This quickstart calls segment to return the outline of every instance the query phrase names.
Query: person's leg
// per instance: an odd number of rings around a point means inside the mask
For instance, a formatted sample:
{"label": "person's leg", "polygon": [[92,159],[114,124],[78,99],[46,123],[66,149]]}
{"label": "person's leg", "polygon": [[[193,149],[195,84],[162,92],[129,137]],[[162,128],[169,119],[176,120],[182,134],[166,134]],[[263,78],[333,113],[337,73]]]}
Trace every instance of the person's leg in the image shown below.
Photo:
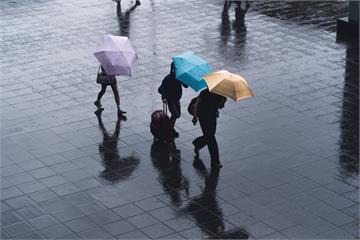
{"label": "person's leg", "polygon": [[102,106],[100,101],[102,97],[105,93],[106,91],[107,85],[102,84],[101,87],[101,89],[99,93],[98,94],[97,99],[94,103],[94,104],[97,108],[101,108],[101,106]]}
{"label": "person's leg", "polygon": [[116,104],[117,105],[118,113],[123,114],[127,113],[126,112],[121,110],[120,107],[120,99],[118,90],[117,85],[117,83],[113,83],[115,84],[111,84],[112,91],[113,91]]}
{"label": "person's leg", "polygon": [[217,168],[221,168],[222,166],[219,159],[219,154],[218,145],[214,134],[213,136],[211,136],[208,142],[208,149],[210,154],[211,160],[211,166]]}
{"label": "person's leg", "polygon": [[176,119],[178,119],[179,118],[181,113],[180,112],[180,101],[176,102],[170,101],[172,102],[168,102],[168,106],[169,110],[171,113],[170,121],[171,133],[175,138],[179,137],[179,133],[176,131],[174,127],[175,127]]}
{"label": "person's leg", "polygon": [[211,160],[211,165],[215,167],[221,167],[221,165],[219,159],[219,154],[218,145],[215,137],[216,127],[217,123],[216,116],[209,116],[204,119],[199,119],[200,124],[203,132],[204,134],[204,143],[208,144],[208,149],[210,154]]}
{"label": "person's leg", "polygon": [[209,131],[209,124],[207,120],[207,116],[203,116],[199,115],[199,121],[201,129],[204,135],[197,138],[192,142],[194,146],[195,159],[196,161],[199,157],[199,152],[202,148],[208,144],[208,137],[206,136]]}
{"label": "person's leg", "polygon": [[117,16],[120,16],[122,12],[121,5],[121,1],[120,0],[116,0],[117,4]]}

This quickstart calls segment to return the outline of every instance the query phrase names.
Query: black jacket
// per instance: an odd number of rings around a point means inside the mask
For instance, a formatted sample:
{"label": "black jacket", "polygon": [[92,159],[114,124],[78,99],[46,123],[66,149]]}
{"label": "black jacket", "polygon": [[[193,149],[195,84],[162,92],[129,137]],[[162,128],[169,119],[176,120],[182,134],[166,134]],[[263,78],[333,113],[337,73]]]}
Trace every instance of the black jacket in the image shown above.
{"label": "black jacket", "polygon": [[181,99],[182,95],[182,86],[186,87],[188,87],[178,80],[176,79],[175,74],[170,73],[163,79],[162,83],[158,89],[158,92],[162,95],[162,99],[166,99],[168,101],[178,101]]}

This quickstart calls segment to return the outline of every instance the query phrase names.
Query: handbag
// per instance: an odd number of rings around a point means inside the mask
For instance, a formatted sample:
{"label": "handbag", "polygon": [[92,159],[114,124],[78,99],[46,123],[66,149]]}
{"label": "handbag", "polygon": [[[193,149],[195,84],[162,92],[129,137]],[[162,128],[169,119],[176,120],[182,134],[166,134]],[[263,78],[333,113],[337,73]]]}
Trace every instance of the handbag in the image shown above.
{"label": "handbag", "polygon": [[194,115],[194,110],[196,102],[198,98],[199,97],[194,97],[196,98],[193,98],[190,102],[188,106],[188,109],[187,109],[190,114],[193,115]]}
{"label": "handbag", "polygon": [[99,84],[106,85],[110,85],[116,83],[116,81],[115,77],[111,76],[112,75],[107,75],[105,71],[101,71],[101,70],[100,66],[98,70],[96,82]]}

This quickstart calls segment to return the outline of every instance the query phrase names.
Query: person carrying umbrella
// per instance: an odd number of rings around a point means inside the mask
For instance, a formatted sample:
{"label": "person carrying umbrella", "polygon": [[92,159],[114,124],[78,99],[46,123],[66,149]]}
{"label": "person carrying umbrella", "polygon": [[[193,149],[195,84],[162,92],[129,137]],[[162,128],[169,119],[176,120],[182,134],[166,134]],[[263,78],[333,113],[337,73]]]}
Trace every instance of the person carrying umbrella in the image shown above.
{"label": "person carrying umbrella", "polygon": [[117,106],[118,114],[121,115],[125,114],[126,112],[120,109],[120,99],[115,76],[120,75],[131,76],[133,67],[138,59],[138,57],[129,40],[128,37],[104,35],[101,40],[94,55],[100,63],[96,82],[101,85],[101,89],[94,104],[97,108],[103,110],[102,106],[100,101],[105,92],[108,85],[110,85],[114,93],[115,102]]}
{"label": "person carrying umbrella", "polygon": [[183,85],[186,89],[188,87],[187,85],[176,79],[174,63],[172,61],[171,65],[170,72],[163,80],[159,88],[158,87],[158,92],[161,94],[163,102],[167,103],[168,105],[169,110],[171,113],[170,121],[171,131],[172,136],[176,138],[179,137],[179,133],[174,128],[176,120],[180,117],[181,113],[180,100],[182,96],[182,87]]}
{"label": "person carrying umbrella", "polygon": [[207,88],[200,93],[195,104],[193,117],[192,121],[195,126],[199,119],[200,127],[204,135],[197,138],[193,141],[195,156],[194,165],[197,165],[197,162],[200,161],[199,156],[199,152],[203,147],[207,145],[210,154],[211,162],[211,168],[221,168],[222,166],[219,159],[219,154],[218,145],[215,136],[217,123],[217,119],[219,115],[219,111],[218,110],[223,108],[227,99],[226,97],[210,92]]}
{"label": "person carrying umbrella", "polygon": [[219,156],[218,147],[215,136],[217,120],[219,114],[218,110],[223,108],[228,97],[237,101],[254,96],[245,79],[241,76],[225,70],[221,70],[202,76],[208,88],[202,91],[198,97],[194,107],[192,121],[195,126],[198,118],[203,134],[203,136],[197,138],[193,141],[195,156],[194,166],[199,165],[199,150],[207,144],[210,154],[212,167],[221,168],[222,166],[219,160]]}

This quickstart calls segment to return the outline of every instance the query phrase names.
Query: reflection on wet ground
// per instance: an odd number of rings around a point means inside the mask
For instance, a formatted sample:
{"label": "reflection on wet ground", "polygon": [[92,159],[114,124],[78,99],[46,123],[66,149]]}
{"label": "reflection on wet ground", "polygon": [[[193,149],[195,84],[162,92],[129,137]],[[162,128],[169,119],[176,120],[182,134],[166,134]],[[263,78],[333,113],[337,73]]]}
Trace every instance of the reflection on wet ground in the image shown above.
{"label": "reflection on wet ground", "polygon": [[176,146],[169,146],[166,144],[158,141],[154,141],[151,147],[151,156],[154,167],[159,171],[159,180],[163,187],[165,193],[169,195],[173,206],[177,207],[181,206],[182,202],[182,198],[181,194],[182,190],[187,196],[189,193],[189,182],[187,178],[182,175],[181,164],[181,157],[180,152],[176,151]]}
{"label": "reflection on wet ground", "polygon": [[327,31],[336,31],[336,24],[332,24],[339,18],[348,16],[347,1],[338,0],[336,1],[308,1],[310,2],[302,1],[282,1],[274,2],[269,4],[265,4],[264,5],[265,1],[256,1],[252,2],[252,7],[253,9],[269,16],[278,18],[282,20],[288,20],[300,24],[309,25],[313,25],[321,28]]}
{"label": "reflection on wet ground", "polygon": [[102,163],[105,168],[100,174],[100,176],[110,183],[115,183],[128,178],[140,163],[140,160],[133,156],[125,157],[121,157],[119,153],[118,147],[118,143],[120,131],[120,125],[121,121],[126,119],[124,116],[120,115],[117,116],[117,120],[115,130],[113,134],[109,134],[105,127],[101,117],[102,113],[102,109],[98,109],[95,113],[98,119],[99,127],[103,135],[103,141],[99,145],[99,153],[101,157]]}
{"label": "reflection on wet ground", "polygon": [[[122,0],[122,8],[112,1],[81,0],[77,1],[55,0],[51,1],[1,2],[2,46],[4,73],[0,83],[1,125],[1,239],[25,239],[58,238],[65,239],[146,238],[187,239],[202,238],[239,239],[256,238],[277,239],[282,238],[305,239],[324,238],[353,239],[358,237],[359,209],[359,148],[358,46],[335,43],[335,17],[346,15],[345,2],[250,2],[250,7],[205,0],[173,1],[142,1],[139,7],[132,1]],[[193,165],[193,147],[191,143],[201,131],[191,123],[191,117],[185,110],[189,101],[197,94],[187,89],[182,99],[183,113],[176,126],[180,136],[171,146],[154,141],[149,129],[150,113],[161,107],[161,100],[156,90],[167,72],[171,56],[190,49],[209,62],[214,70],[225,69],[241,74],[247,79],[257,97],[236,103],[228,100],[218,119],[217,139],[223,166],[220,172],[210,169],[210,156],[203,150],[202,164]],[[140,57],[140,62],[131,78],[120,77],[118,81],[122,107],[128,110],[127,120],[118,118],[112,96],[106,94],[102,102],[105,110],[94,115],[93,102],[99,87],[95,84],[97,63],[92,54],[100,36],[105,33],[129,36]]]}
{"label": "reflection on wet ground", "polygon": [[358,62],[359,64],[358,48],[349,46],[346,50],[346,58],[344,78],[345,77],[344,83],[343,96],[342,111],[340,123],[341,134],[340,139],[340,150],[341,154],[339,158],[340,166],[344,169],[341,171],[344,175],[357,176],[359,173],[359,105],[359,69]]}

